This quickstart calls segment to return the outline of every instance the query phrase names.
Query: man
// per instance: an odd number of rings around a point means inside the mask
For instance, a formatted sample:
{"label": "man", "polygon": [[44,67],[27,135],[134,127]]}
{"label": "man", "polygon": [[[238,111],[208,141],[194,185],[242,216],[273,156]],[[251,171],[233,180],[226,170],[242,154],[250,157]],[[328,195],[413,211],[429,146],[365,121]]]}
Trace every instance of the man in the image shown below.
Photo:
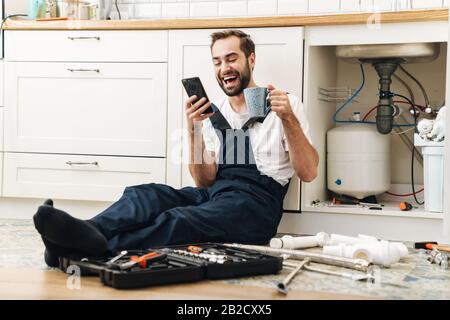
{"label": "man", "polygon": [[[149,248],[153,246],[200,242],[232,242],[266,244],[275,234],[282,215],[282,203],[293,173],[307,183],[315,178],[319,157],[307,138],[308,127],[301,103],[295,96],[279,90],[269,84],[271,111],[262,121],[256,122],[247,128],[241,128],[249,118],[243,90],[257,86],[252,76],[255,65],[255,46],[249,35],[237,30],[212,33],[211,53],[217,81],[227,96],[217,104],[206,103],[204,98],[193,104],[197,97],[192,96],[185,101],[190,147],[190,160],[189,169],[197,187],[188,187],[177,190],[163,184],[148,184],[126,187],[122,197],[103,212],[89,220],[81,220],[53,207],[53,200],[47,200],[34,215],[34,223],[46,246],[45,259],[49,266],[58,266],[58,256],[70,254],[102,255],[124,249]],[[215,113],[203,114],[211,105]]]}

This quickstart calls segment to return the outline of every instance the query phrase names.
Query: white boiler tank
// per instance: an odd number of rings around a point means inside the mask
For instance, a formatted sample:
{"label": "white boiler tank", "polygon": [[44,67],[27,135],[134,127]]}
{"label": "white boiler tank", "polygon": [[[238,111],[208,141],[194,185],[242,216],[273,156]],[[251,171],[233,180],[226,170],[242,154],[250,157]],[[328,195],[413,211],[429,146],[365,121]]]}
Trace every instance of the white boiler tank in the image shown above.
{"label": "white boiler tank", "polygon": [[360,199],[362,199],[368,196],[377,195],[388,191],[390,187],[390,136],[381,134],[377,132],[376,126],[365,124],[352,124],[333,128],[327,132],[327,183],[328,189],[338,194],[351,196]]}

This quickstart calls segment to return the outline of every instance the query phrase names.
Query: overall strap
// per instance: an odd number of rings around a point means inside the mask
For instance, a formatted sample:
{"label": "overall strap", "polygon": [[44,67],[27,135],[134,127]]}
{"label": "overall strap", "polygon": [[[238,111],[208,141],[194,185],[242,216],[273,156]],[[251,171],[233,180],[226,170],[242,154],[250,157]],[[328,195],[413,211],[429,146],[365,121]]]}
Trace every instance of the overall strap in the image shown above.
{"label": "overall strap", "polygon": [[222,130],[231,129],[230,125],[226,119],[222,114],[219,109],[215,104],[211,103],[211,107],[215,113],[209,118],[214,129],[222,131]]}
{"label": "overall strap", "polygon": [[221,155],[220,159],[221,163],[218,165],[240,165],[238,166],[247,165],[255,166],[255,160],[252,147],[250,142],[250,138],[248,128],[242,129],[233,129],[217,107],[213,103],[211,105],[215,113],[209,118],[214,129],[221,143]]}

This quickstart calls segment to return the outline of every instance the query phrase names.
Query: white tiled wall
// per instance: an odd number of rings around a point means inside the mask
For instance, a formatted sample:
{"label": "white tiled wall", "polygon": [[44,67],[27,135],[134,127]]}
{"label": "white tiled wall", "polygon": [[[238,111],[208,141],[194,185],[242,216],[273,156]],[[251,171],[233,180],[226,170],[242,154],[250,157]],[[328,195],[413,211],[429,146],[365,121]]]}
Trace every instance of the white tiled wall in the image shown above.
{"label": "white tiled wall", "polygon": [[[120,10],[128,13],[130,7],[134,7],[134,18],[145,18],[156,17],[158,12],[160,18],[173,17],[227,17],[260,16],[292,15],[349,13],[383,11],[394,11],[435,8],[448,7],[448,0],[117,0],[120,4]],[[114,12],[112,16],[114,19],[117,15]],[[162,6],[162,10],[157,6]]]}
{"label": "white tiled wall", "polygon": [[[122,19],[169,18],[182,18],[193,17],[197,18],[218,17],[272,16],[277,15],[303,15],[348,13],[382,11],[418,10],[423,9],[448,7],[450,0],[117,0]],[[6,9],[8,14],[25,13],[27,0],[6,0]],[[112,16],[113,20],[118,17],[114,7]]]}

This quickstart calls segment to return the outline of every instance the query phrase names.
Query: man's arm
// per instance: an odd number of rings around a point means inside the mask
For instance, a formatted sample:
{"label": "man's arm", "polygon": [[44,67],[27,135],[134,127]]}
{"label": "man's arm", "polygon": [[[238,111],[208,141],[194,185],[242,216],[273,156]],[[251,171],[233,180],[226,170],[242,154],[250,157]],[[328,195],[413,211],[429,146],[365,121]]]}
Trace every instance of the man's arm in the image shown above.
{"label": "man's arm", "polygon": [[214,152],[206,151],[205,144],[202,133],[202,121],[210,117],[212,114],[201,115],[211,104],[210,102],[205,104],[206,99],[204,98],[200,99],[197,103],[193,104],[191,103],[195,100],[196,96],[191,96],[185,103],[187,122],[187,126],[189,137],[190,158],[189,165],[189,170],[197,187],[208,187],[215,181],[217,168],[215,161],[215,157]]}
{"label": "man's arm", "polygon": [[286,93],[281,91],[277,91],[271,84],[267,87],[270,91],[270,98],[272,111],[276,112],[277,116],[281,119],[285,134],[287,139],[289,150],[289,155],[291,163],[297,175],[302,181],[309,182],[315,179],[317,175],[317,168],[319,160],[318,153],[310,143],[304,134],[299,122],[293,111]]}
{"label": "man's arm", "polygon": [[317,168],[319,160],[317,151],[313,148],[304,134],[297,118],[293,115],[281,120],[282,122],[289,148],[289,155],[291,163],[297,175],[302,181],[311,182],[317,175]]}

